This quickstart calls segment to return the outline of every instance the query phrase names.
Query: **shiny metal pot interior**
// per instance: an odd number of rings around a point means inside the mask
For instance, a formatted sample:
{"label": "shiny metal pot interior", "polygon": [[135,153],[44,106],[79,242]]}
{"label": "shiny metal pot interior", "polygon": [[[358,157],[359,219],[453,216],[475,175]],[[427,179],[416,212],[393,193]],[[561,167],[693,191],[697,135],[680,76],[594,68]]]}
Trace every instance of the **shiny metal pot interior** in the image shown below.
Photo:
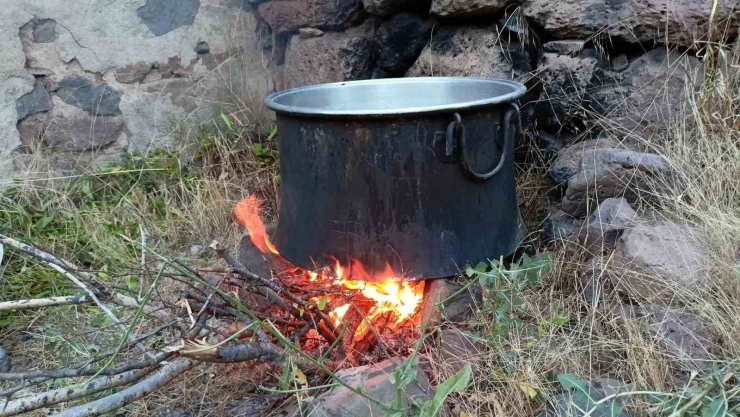
{"label": "shiny metal pot interior", "polygon": [[510,254],[518,243],[521,225],[515,192],[513,154],[519,116],[515,101],[525,93],[525,86],[512,81],[474,78],[402,78],[336,83],[305,87],[275,93],[266,98],[266,105],[277,113],[281,176],[281,201],[275,244],[286,259],[301,267],[311,269],[338,261],[346,267],[364,265],[364,279],[378,279],[387,266],[411,279],[435,278],[453,275],[465,265]]}

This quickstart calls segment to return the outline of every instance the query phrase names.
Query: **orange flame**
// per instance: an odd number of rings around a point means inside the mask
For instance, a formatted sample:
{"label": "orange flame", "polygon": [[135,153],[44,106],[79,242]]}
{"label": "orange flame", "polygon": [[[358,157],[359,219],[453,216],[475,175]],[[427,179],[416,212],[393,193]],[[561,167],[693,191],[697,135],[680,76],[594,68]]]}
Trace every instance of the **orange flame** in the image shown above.
{"label": "orange flame", "polygon": [[[396,323],[400,323],[412,316],[421,303],[423,295],[423,282],[414,282],[404,281],[402,276],[394,272],[390,265],[386,264],[384,271],[372,275],[367,272],[363,264],[357,259],[350,259],[350,265],[344,266],[334,257],[333,271],[326,267],[319,273],[311,271],[305,271],[311,281],[327,280],[339,284],[350,290],[356,290],[376,303],[367,314],[370,319],[392,310],[396,318]],[[271,243],[260,215],[262,201],[253,194],[237,204],[234,209],[234,213],[238,220],[247,228],[251,240],[256,247],[265,254],[269,252],[279,255],[277,248]],[[334,320],[336,325],[340,323],[350,306],[346,304],[332,310],[329,315]],[[337,279],[332,279],[329,275],[333,275]]]}
{"label": "orange flame", "polygon": [[279,255],[277,248],[272,243],[270,239],[260,215],[260,211],[262,207],[262,202],[255,193],[237,203],[234,209],[234,216],[245,226],[249,233],[250,239],[257,248],[264,253],[270,252]]}

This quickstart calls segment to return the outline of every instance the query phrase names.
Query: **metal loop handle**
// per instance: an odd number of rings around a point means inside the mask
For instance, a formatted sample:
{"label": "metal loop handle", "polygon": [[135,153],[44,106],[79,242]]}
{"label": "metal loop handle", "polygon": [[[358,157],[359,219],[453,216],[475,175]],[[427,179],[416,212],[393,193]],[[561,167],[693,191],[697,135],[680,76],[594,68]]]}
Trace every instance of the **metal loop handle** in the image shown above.
{"label": "metal loop handle", "polygon": [[[461,117],[458,113],[454,113],[455,120],[448,125],[447,134],[447,149],[451,151],[452,135],[458,138],[460,153],[460,160],[464,171],[471,179],[479,181],[487,180],[494,176],[502,169],[508,155],[510,146],[515,137],[521,134],[521,122],[519,108],[515,103],[511,103],[511,107],[506,113],[504,117],[504,139],[503,152],[497,165],[491,171],[484,173],[478,173],[471,167],[467,159],[465,133],[464,125],[462,123]],[[513,133],[511,130],[511,126],[513,122],[515,129]],[[513,116],[517,119],[512,120]]]}

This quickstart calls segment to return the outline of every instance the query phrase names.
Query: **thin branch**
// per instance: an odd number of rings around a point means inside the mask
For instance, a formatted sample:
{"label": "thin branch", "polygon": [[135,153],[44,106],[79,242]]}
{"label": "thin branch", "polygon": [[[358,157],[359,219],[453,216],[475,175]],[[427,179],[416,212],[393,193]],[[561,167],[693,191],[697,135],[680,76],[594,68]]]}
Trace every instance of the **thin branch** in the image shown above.
{"label": "thin branch", "polygon": [[199,363],[187,358],[179,358],[176,360],[167,364],[152,375],[145,379],[140,381],[133,385],[116,393],[89,403],[70,408],[54,415],[57,417],[65,417],[98,416],[112,411],[134,402],[156,391],[166,385],[181,374],[199,364]]}
{"label": "thin branch", "polygon": [[[48,265],[66,277],[85,292],[98,307],[117,324],[120,329],[125,331],[128,329],[107,306],[101,302],[92,290],[73,274],[69,272],[69,265],[66,269],[58,264],[59,259],[52,255],[3,235],[0,235],[0,243],[33,255],[42,260]],[[140,343],[136,345],[139,350],[153,358],[154,356]],[[75,266],[74,270],[79,271]]]}
{"label": "thin branch", "polygon": [[81,295],[54,297],[10,301],[4,302],[0,302],[0,311],[14,310],[31,309],[58,306],[86,304],[94,302],[89,296],[79,294]]}
{"label": "thin branch", "polygon": [[[40,378],[70,378],[95,375],[99,370],[89,367],[77,368],[45,370],[38,370],[23,372],[16,372],[0,373],[0,381],[17,380],[24,380]],[[104,370],[100,372],[100,376],[110,376],[120,374],[129,371],[153,366],[169,358],[173,354],[170,352],[161,352],[154,356],[154,359],[149,358],[139,362],[135,362]]]}
{"label": "thin branch", "polygon": [[152,372],[153,368],[144,368],[130,371],[119,375],[99,377],[82,386],[74,387],[66,387],[41,393],[30,397],[22,398],[4,403],[4,409],[0,407],[0,417],[9,416],[27,412],[41,408],[87,396],[102,391],[125,385],[138,380]]}

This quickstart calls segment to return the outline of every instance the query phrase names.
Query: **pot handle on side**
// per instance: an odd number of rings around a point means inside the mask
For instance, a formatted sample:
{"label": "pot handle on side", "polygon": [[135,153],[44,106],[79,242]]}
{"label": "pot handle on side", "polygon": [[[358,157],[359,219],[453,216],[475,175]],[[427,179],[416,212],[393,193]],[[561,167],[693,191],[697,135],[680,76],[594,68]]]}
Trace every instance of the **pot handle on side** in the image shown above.
{"label": "pot handle on side", "polygon": [[[504,139],[503,152],[497,165],[491,171],[484,173],[477,172],[472,168],[467,160],[466,147],[465,132],[461,117],[458,113],[454,113],[455,120],[448,125],[447,132],[447,141],[446,152],[450,157],[449,153],[454,152],[455,137],[458,139],[460,154],[460,161],[465,174],[474,180],[481,181],[489,179],[495,175],[501,170],[508,155],[511,141],[521,133],[521,122],[519,108],[515,103],[511,103],[504,117]],[[515,127],[512,133],[512,123]]]}

